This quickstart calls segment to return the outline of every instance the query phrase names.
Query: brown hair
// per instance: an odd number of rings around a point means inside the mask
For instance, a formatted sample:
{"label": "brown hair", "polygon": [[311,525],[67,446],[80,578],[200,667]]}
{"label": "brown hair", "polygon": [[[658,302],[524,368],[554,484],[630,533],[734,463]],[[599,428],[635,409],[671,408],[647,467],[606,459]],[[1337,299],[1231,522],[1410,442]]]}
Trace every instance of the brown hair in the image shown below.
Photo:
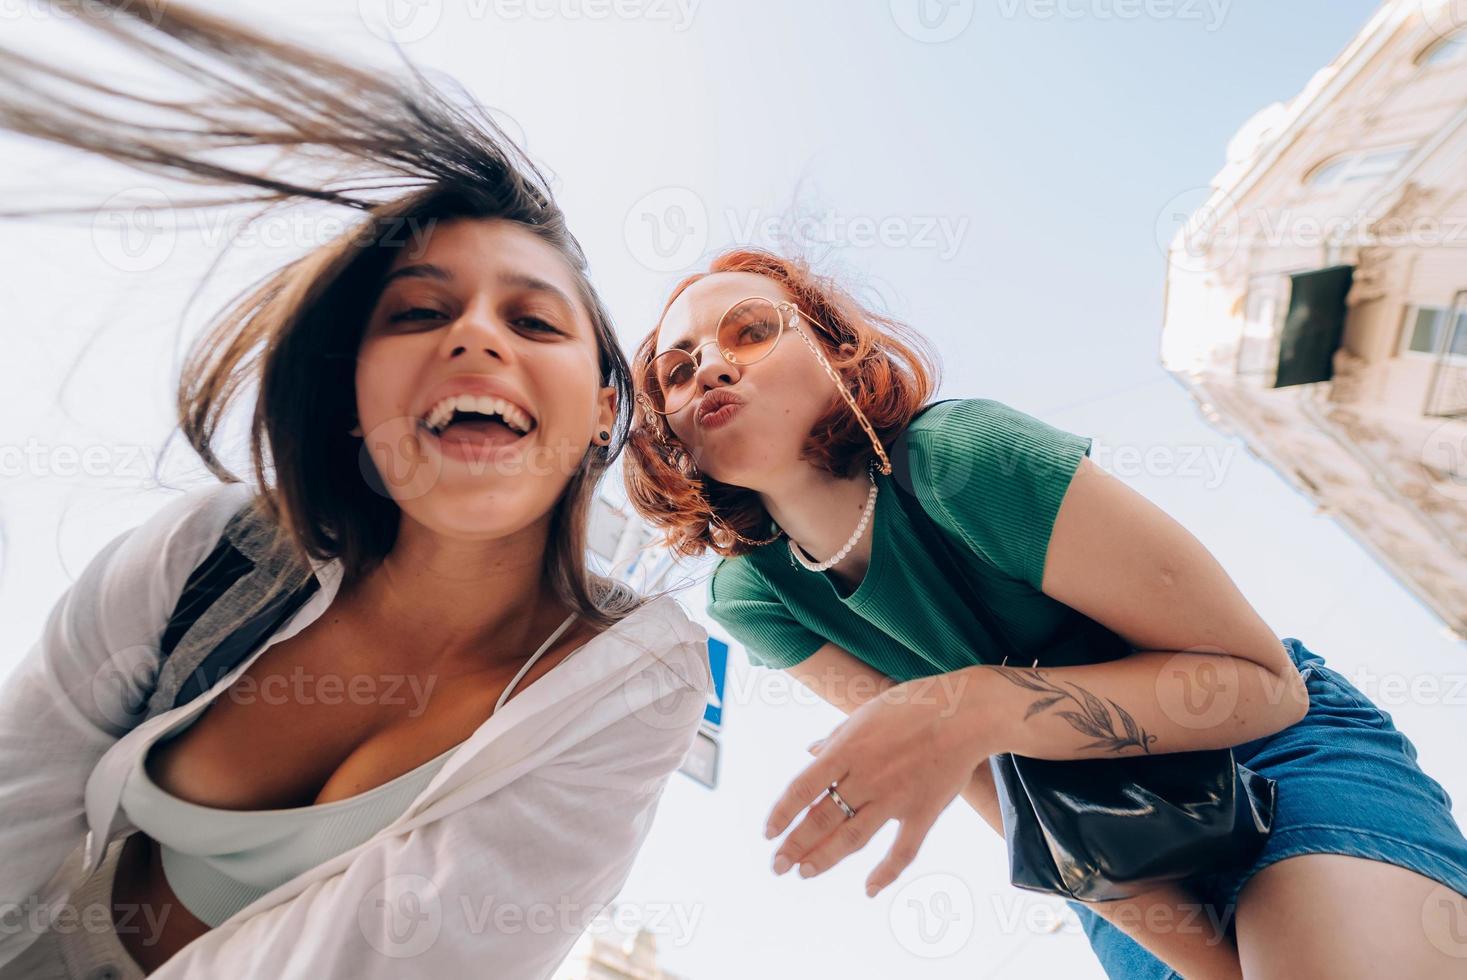
{"label": "brown hair", "polygon": [[[803,320],[882,442],[902,431],[938,386],[941,367],[928,341],[905,324],[863,306],[831,277],[816,274],[806,261],[754,248],[734,248],[716,255],[706,271],[688,276],[675,286],[652,330],[632,355],[633,377],[639,389],[654,354],[658,332],[669,307],[687,287],[709,275],[724,272],[753,272],[778,282],[808,316]],[[754,550],[715,523],[757,540],[767,537],[770,518],[756,492],[721,482],[693,470],[688,453],[682,449],[665,421],[638,402],[634,411],[623,473],[628,499],[645,519],[664,530],[664,543],[680,555],[697,556],[708,550],[732,558]],[[870,439],[843,398],[831,390],[832,407],[813,425],[799,456],[838,477],[848,477],[874,453]]]}
{"label": "brown hair", "polygon": [[[392,549],[401,511],[380,484],[360,438],[346,435],[356,416],[353,364],[387,267],[414,231],[453,219],[499,219],[517,223],[554,247],[572,269],[595,331],[602,383],[617,389],[617,415],[610,444],[589,449],[552,513],[543,573],[560,599],[598,628],[606,628],[650,599],[586,565],[587,526],[597,484],[624,446],[634,400],[629,371],[608,311],[587,277],[587,261],[540,171],[473,100],[451,101],[409,64],[406,76],[365,70],[172,3],[153,9],[127,0],[55,3],[84,23],[203,90],[195,101],[151,99],[0,47],[0,127],[188,182],[248,189],[248,196],[189,202],[185,209],[246,202],[272,206],[316,200],[364,212],[362,224],[275,272],[236,299],[189,352],[176,396],[180,430],[212,474],[225,483],[243,482],[221,462],[213,447],[227,408],[248,384],[259,385],[250,431],[255,512],[273,527],[271,551],[296,566],[271,593],[294,589],[310,576],[306,558],[342,560],[344,585],[358,580]],[[101,114],[71,92],[150,114],[147,125]],[[276,168],[280,160],[333,174],[313,182],[297,176],[304,168]],[[258,164],[263,149],[276,152],[270,170]],[[230,151],[241,151],[254,166],[233,162]]]}

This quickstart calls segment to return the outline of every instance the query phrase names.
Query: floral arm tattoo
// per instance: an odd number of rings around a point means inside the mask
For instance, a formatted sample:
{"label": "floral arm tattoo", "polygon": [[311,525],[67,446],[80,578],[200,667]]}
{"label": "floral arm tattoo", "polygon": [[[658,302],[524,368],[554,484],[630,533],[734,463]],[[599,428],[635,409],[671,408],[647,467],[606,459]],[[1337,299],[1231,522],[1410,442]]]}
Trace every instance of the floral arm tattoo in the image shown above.
{"label": "floral arm tattoo", "polygon": [[[1072,693],[1045,679],[1042,669],[1024,669],[997,665],[994,670],[1011,683],[1044,695],[1028,706],[1024,720],[1064,700],[1072,701],[1079,710],[1061,710],[1057,714],[1079,732],[1096,740],[1080,748],[1104,748],[1118,752],[1135,745],[1149,754],[1149,746],[1158,737],[1146,732],[1127,711],[1110,699],[1101,699],[1073,682],[1068,683],[1077,693]],[[1116,717],[1124,731],[1116,731]]]}

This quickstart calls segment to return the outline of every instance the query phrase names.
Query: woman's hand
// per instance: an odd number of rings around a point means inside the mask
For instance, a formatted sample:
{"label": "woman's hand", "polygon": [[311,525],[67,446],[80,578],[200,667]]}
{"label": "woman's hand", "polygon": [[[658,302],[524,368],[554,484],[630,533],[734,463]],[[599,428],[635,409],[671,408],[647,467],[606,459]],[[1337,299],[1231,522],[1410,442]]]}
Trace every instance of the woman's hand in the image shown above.
{"label": "woman's hand", "polygon": [[[818,744],[817,759],[796,777],[772,810],[765,837],[777,837],[806,806],[808,812],[777,850],[773,867],[777,875],[798,864],[804,878],[821,873],[864,846],[889,819],[896,818],[902,827],[889,853],[867,879],[867,895],[874,896],[911,863],[936,818],[968,784],[976,767],[988,757],[976,727],[966,715],[964,689],[974,675],[961,671],[911,681],[891,687],[857,709]],[[856,816],[849,818],[826,792],[832,783]]]}

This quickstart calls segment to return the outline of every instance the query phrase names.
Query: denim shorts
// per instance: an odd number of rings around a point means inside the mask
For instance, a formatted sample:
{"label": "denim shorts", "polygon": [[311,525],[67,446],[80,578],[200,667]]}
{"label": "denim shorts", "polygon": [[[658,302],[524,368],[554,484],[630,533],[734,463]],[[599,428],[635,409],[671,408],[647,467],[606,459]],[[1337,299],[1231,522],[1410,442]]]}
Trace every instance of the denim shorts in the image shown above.
{"label": "denim shorts", "polygon": [[[1460,894],[1467,895],[1467,839],[1451,814],[1451,800],[1442,786],[1418,767],[1416,746],[1393,725],[1392,717],[1295,637],[1281,639],[1307,685],[1311,704],[1305,717],[1284,730],[1234,747],[1235,761],[1277,781],[1277,797],[1272,832],[1257,858],[1247,867],[1190,879],[1187,883],[1211,919],[1201,927],[1225,926],[1235,939],[1236,898],[1252,874],[1279,860],[1304,854],[1333,853],[1378,860],[1413,870]],[[1178,974],[1120,929],[1081,903],[1068,901],[1079,917],[1093,951],[1109,977],[1130,980],[1182,980]]]}

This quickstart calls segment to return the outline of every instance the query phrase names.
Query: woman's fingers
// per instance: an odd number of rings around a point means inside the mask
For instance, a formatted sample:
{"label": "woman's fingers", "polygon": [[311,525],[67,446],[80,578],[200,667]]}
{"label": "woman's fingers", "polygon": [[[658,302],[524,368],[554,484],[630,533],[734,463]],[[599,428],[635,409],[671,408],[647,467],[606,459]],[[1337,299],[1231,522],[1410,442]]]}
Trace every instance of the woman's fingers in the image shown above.
{"label": "woman's fingers", "polygon": [[890,817],[879,812],[873,804],[858,810],[855,817],[847,817],[837,808],[841,821],[826,837],[798,861],[801,877],[812,877],[828,870],[850,855],[862,849]]}
{"label": "woman's fingers", "polygon": [[836,757],[823,754],[797,776],[776,803],[769,816],[765,830],[766,839],[771,839],[782,833],[799,813],[819,799],[831,784],[847,774]]}
{"label": "woman's fingers", "polygon": [[825,796],[812,806],[777,850],[773,859],[773,870],[778,875],[801,863],[807,855],[817,847],[842,824],[850,820],[830,796]]}
{"label": "woman's fingers", "polygon": [[899,833],[889,852],[868,878],[866,892],[869,897],[873,897],[898,877],[905,868],[911,864],[936,819],[936,815],[920,817],[910,817],[901,821]]}

